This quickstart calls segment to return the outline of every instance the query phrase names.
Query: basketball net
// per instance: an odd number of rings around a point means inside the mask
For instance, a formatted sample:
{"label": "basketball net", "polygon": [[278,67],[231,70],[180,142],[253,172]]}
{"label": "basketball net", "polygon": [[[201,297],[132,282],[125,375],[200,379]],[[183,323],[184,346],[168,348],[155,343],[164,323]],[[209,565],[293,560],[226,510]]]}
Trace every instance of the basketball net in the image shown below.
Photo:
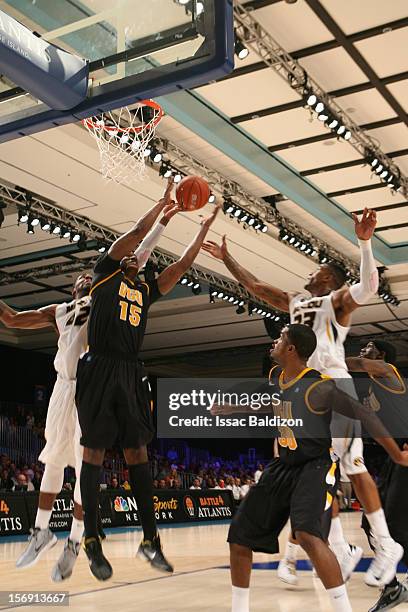
{"label": "basketball net", "polygon": [[145,173],[145,162],[151,151],[149,144],[154,137],[156,128],[164,114],[161,106],[152,100],[144,100],[131,109],[125,107],[83,120],[83,124],[96,142],[99,150],[101,163],[101,173],[104,179],[128,185],[143,178]]}

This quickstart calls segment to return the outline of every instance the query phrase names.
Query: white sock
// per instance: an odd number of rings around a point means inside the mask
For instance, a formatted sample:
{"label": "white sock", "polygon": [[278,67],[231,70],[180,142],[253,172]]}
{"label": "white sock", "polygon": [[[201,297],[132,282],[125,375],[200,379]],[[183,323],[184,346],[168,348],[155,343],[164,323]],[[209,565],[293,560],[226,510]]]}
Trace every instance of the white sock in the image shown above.
{"label": "white sock", "polygon": [[382,508],[374,512],[365,514],[368,520],[373,534],[376,539],[387,538],[391,538],[386,521],[385,515]]}
{"label": "white sock", "polygon": [[284,559],[288,561],[288,562],[295,563],[297,559],[298,552],[300,548],[301,547],[297,544],[288,541],[286,545],[284,556]]}
{"label": "white sock", "polygon": [[50,519],[51,518],[52,510],[46,510],[39,508],[38,508],[36,516],[35,525],[35,527],[44,530],[48,528]]}
{"label": "white sock", "polygon": [[342,526],[341,524],[340,517],[332,518],[331,525],[329,535],[329,541],[330,547],[336,554],[345,550],[349,550],[349,545],[345,539]]}
{"label": "white sock", "polygon": [[74,517],[73,516],[69,539],[74,542],[77,543],[81,541],[84,529],[84,522],[79,520]]}
{"label": "white sock", "polygon": [[351,604],[350,603],[345,585],[343,585],[326,590],[330,598],[332,609],[336,612],[352,612]]}
{"label": "white sock", "polygon": [[249,612],[249,588],[243,588],[232,586],[232,605],[231,612]]}

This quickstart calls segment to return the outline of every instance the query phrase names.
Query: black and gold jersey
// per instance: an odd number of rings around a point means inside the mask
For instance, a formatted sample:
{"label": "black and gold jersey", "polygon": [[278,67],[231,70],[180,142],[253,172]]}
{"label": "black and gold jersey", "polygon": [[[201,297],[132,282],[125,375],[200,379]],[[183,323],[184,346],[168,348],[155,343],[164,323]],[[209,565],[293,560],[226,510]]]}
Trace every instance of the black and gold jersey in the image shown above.
{"label": "black and gold jersey", "polygon": [[408,441],[408,393],[406,382],[396,367],[392,364],[388,364],[393,371],[394,375],[389,377],[377,378],[369,374],[370,384],[366,401],[371,410],[376,413],[380,420],[396,439],[401,446]]}
{"label": "black and gold jersey", "polygon": [[[274,387],[273,392],[280,395],[280,402],[273,406],[274,414],[288,424],[278,428],[280,434],[278,438],[279,456],[283,462],[293,465],[298,465],[319,457],[329,457],[331,445],[331,434],[330,430],[331,414],[331,407],[320,405],[319,409],[313,408],[313,390],[328,378],[316,370],[306,367],[296,378],[285,384],[283,370],[278,366],[274,366],[269,372],[269,384]],[[300,420],[302,424],[291,426],[295,420]]]}
{"label": "black and gold jersey", "polygon": [[108,254],[104,254],[95,265],[91,294],[92,299],[88,327],[88,342],[90,351],[113,355],[124,355],[136,357],[141,349],[146,327],[148,310],[151,304],[161,297],[156,281],[147,283],[137,279],[133,282],[125,277],[120,268],[120,262],[112,259]]}

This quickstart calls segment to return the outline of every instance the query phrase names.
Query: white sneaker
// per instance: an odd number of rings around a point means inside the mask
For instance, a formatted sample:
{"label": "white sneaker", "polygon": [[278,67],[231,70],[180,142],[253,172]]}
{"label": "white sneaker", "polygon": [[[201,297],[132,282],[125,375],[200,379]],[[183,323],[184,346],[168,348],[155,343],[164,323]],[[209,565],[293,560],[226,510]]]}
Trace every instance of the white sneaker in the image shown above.
{"label": "white sneaker", "polygon": [[279,563],[277,571],[278,578],[282,581],[293,586],[298,585],[298,578],[296,570],[296,562],[287,560],[288,559],[283,558]]}
{"label": "white sneaker", "polygon": [[80,542],[74,542],[68,538],[65,543],[64,548],[57,562],[52,571],[51,577],[54,582],[60,582],[69,578],[71,575],[80,550]]}
{"label": "white sneaker", "polygon": [[404,553],[403,547],[391,538],[384,538],[378,540],[375,552],[375,556],[365,575],[365,583],[369,586],[382,587],[390,583],[396,574],[398,564]]}
{"label": "white sneaker", "polygon": [[335,553],[340,566],[341,571],[344,582],[347,582],[351,576],[351,575],[361,559],[363,554],[363,550],[360,546],[349,545],[347,549],[343,549],[342,553],[338,555]]}
{"label": "white sneaker", "polygon": [[49,529],[41,529],[37,527],[30,530],[29,542],[28,546],[21,556],[18,559],[15,566],[20,569],[33,566],[39,559],[41,555],[57,543],[57,538],[53,532]]}

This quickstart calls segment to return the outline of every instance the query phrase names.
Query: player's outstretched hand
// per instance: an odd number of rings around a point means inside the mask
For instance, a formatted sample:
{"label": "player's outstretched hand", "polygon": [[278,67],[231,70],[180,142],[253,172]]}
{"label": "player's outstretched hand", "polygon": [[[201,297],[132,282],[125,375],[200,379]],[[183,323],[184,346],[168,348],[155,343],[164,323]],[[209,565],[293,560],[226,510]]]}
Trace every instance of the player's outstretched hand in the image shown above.
{"label": "player's outstretched hand", "polygon": [[215,258],[223,261],[228,252],[227,244],[226,239],[226,235],[223,235],[221,245],[217,245],[214,241],[207,241],[202,245],[202,249],[210,254]]}
{"label": "player's outstretched hand", "polygon": [[173,217],[179,212],[183,209],[180,205],[173,201],[172,201],[164,207],[163,212],[163,216],[166,221],[168,221]]}
{"label": "player's outstretched hand", "polygon": [[364,210],[360,222],[357,215],[353,212],[352,215],[355,225],[355,232],[357,236],[360,240],[369,240],[373,236],[377,221],[376,211],[372,209],[368,209],[367,206]]}
{"label": "player's outstretched hand", "polygon": [[172,192],[174,184],[174,177],[172,176],[168,179],[166,188],[163,196],[159,201],[162,205],[164,207],[169,205],[173,202],[174,204],[172,197]]}
{"label": "player's outstretched hand", "polygon": [[201,221],[201,225],[208,228],[212,225],[216,218],[218,214],[221,207],[221,204],[218,203],[214,205],[214,208],[212,212],[209,216],[205,218]]}
{"label": "player's outstretched hand", "polygon": [[403,447],[403,449],[400,453],[400,459],[396,461],[396,463],[405,467],[408,467],[408,445],[406,442]]}

